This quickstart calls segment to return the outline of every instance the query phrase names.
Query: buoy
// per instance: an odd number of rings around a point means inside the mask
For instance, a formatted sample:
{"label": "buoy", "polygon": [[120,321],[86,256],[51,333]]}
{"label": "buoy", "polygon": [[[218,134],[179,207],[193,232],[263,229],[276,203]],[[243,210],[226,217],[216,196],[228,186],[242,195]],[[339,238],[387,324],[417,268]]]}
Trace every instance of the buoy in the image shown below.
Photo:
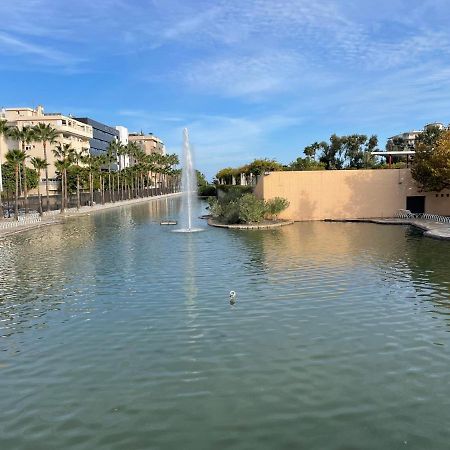
{"label": "buoy", "polygon": [[235,291],[231,290],[229,295],[230,299],[230,304],[233,305],[235,304],[237,299],[237,295]]}
{"label": "buoy", "polygon": [[166,221],[162,221],[161,220],[160,225],[177,225],[177,221],[171,220],[167,220]]}

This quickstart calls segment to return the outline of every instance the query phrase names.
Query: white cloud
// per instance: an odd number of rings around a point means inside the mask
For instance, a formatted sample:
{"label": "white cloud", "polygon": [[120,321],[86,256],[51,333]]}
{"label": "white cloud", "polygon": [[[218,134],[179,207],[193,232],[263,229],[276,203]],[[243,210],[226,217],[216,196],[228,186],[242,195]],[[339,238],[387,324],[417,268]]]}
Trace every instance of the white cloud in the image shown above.
{"label": "white cloud", "polygon": [[12,55],[23,54],[31,55],[39,58],[41,62],[58,65],[69,66],[73,66],[82,61],[82,59],[74,57],[66,53],[54,49],[50,47],[40,45],[28,42],[0,31],[0,52]]}

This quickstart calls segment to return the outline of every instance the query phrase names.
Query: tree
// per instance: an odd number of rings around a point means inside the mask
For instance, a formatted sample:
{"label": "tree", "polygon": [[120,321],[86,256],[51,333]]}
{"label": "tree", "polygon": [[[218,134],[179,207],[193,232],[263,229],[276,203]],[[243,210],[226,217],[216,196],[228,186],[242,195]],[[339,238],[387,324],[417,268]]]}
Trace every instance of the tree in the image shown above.
{"label": "tree", "polygon": [[314,142],[314,143],[304,148],[304,151],[303,151],[306,156],[315,160],[316,154],[321,148],[321,147],[320,143],[316,142]]}
{"label": "tree", "polygon": [[322,151],[319,161],[325,164],[326,169],[329,170],[342,169],[344,162],[344,152],[345,152],[343,144],[344,144],[343,139],[335,134],[330,137],[330,143],[323,141],[319,145]]}
{"label": "tree", "polygon": [[66,206],[68,206],[68,191],[67,174],[67,170],[70,166],[74,160],[74,150],[71,144],[62,143],[64,144],[59,143],[53,151],[56,158],[60,158],[55,162],[55,167],[60,171],[61,175],[61,213],[63,213]]}
{"label": "tree", "polygon": [[248,165],[248,171],[252,173],[257,176],[258,176],[266,172],[279,171],[283,171],[283,166],[274,159],[270,159],[264,158],[266,159],[256,159],[249,164]]}
{"label": "tree", "polygon": [[47,144],[51,144],[55,143],[58,136],[58,132],[49,124],[39,123],[34,127],[35,131],[35,140],[38,142],[42,142],[43,146],[44,159],[47,164],[45,168],[45,177],[46,191],[47,207],[47,211],[51,210],[50,209],[49,195],[48,182],[48,165],[47,148]]}
{"label": "tree", "polygon": [[[10,133],[9,133],[12,138],[16,140],[21,144],[22,150],[26,155],[26,144],[29,144],[35,140],[35,131],[33,127],[28,126],[24,126],[22,129],[16,128],[11,129]],[[27,182],[26,159],[25,159],[22,166],[23,174],[23,180],[24,200],[25,214],[28,214],[28,195]]]}
{"label": "tree", "polygon": [[418,135],[415,140],[415,145],[422,144],[432,147],[436,145],[439,139],[444,132],[445,134],[445,130],[443,130],[437,126],[433,125],[430,125],[425,128],[423,132]]}
{"label": "tree", "polygon": [[76,171],[76,180],[77,202],[77,210],[79,210],[81,201],[80,198],[80,174],[82,170],[81,166],[80,165],[87,150],[87,149],[82,148],[79,152],[75,151],[73,152],[73,156],[74,168]]}
{"label": "tree", "polygon": [[19,169],[20,165],[24,163],[26,156],[25,152],[17,149],[8,151],[6,155],[6,160],[14,167],[15,179],[15,219],[18,220],[19,212],[18,206],[19,190]]}
{"label": "tree", "polygon": [[38,179],[37,186],[38,190],[39,208],[39,213],[41,217],[43,215],[42,206],[42,201],[40,191],[40,186],[41,172],[47,167],[48,163],[46,163],[44,159],[37,157],[33,157],[30,161],[36,171],[37,171],[38,175]]}
{"label": "tree", "polygon": [[308,171],[325,170],[326,167],[324,162],[318,162],[308,156],[304,158],[299,157],[294,161],[289,164],[287,170],[298,171]]}
{"label": "tree", "polygon": [[114,177],[111,173],[113,164],[117,164],[118,160],[118,155],[120,151],[121,145],[118,141],[114,140],[109,143],[107,148],[106,159],[108,167],[108,180],[109,200],[115,203],[114,184]]}
{"label": "tree", "polygon": [[7,124],[7,120],[0,119],[0,212],[1,216],[0,217],[3,218],[3,208],[2,197],[3,187],[2,166],[1,156],[2,154],[2,148],[3,138],[9,136],[10,128]]}
{"label": "tree", "polygon": [[373,135],[369,138],[366,135],[354,134],[347,136],[343,136],[340,138],[343,145],[347,161],[348,167],[358,169],[365,168],[365,169],[373,167],[375,164],[375,159],[371,153],[377,147],[378,141],[377,136]]}
{"label": "tree", "polygon": [[450,188],[450,131],[439,132],[439,137],[435,140],[429,136],[417,143],[411,171],[412,176],[416,180],[423,190],[428,191],[434,191],[439,192],[446,188]]}

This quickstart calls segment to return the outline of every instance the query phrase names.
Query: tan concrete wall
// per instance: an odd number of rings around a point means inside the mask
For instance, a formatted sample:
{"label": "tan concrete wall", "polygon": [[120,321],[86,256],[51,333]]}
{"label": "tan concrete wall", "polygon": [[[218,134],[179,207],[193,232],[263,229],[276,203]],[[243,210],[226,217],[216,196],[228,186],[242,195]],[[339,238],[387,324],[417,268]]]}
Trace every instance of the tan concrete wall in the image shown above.
{"label": "tan concrete wall", "polygon": [[406,209],[406,197],[413,195],[426,195],[425,206],[426,212],[435,214],[450,215],[450,191],[446,190],[438,194],[434,193],[422,193],[415,184],[408,169],[388,169],[384,170],[349,170],[327,171],[275,172],[261,177],[255,189],[255,195],[266,200],[276,197],[285,197],[291,204],[279,217],[298,221],[309,220],[391,217],[400,209]]}

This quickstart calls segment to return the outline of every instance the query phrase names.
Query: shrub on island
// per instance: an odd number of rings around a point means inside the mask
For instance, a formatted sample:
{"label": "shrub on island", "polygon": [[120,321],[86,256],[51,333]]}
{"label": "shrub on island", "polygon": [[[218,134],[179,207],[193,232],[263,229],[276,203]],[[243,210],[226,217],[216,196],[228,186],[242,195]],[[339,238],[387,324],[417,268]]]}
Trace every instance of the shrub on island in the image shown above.
{"label": "shrub on island", "polygon": [[208,199],[211,216],[220,223],[229,224],[246,224],[259,223],[265,220],[276,220],[280,213],[289,206],[289,202],[283,198],[277,197],[268,201],[261,200],[250,193],[242,193],[235,190],[231,190],[220,199],[212,198]]}

